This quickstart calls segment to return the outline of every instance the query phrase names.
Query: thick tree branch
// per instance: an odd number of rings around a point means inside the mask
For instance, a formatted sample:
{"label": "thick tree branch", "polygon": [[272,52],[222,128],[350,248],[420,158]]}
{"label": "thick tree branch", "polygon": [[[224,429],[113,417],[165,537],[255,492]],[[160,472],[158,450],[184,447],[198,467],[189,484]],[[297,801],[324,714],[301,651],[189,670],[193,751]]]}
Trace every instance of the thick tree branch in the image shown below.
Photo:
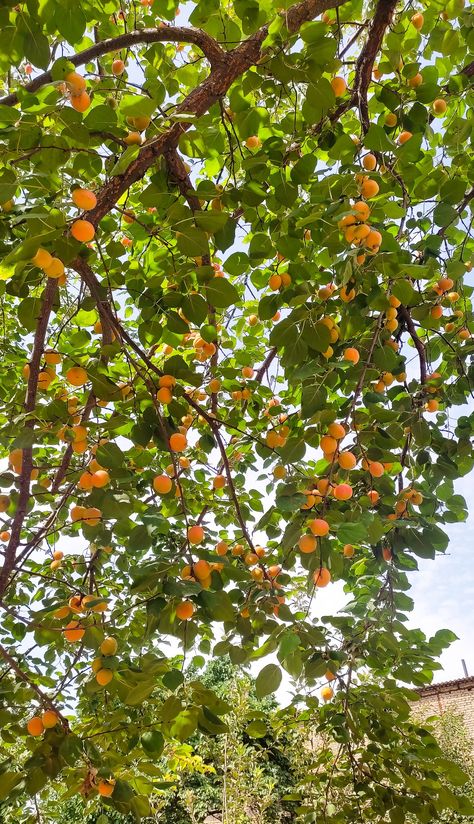
{"label": "thick tree branch", "polygon": [[390,24],[397,4],[397,0],[378,0],[374,16],[367,35],[366,43],[358,58],[355,69],[356,80],[353,92],[353,103],[358,106],[364,131],[367,132],[370,124],[368,109],[368,90],[370,85],[375,59],[381,47],[386,30]]}
{"label": "thick tree branch", "polygon": [[[212,67],[219,65],[225,59],[226,53],[213,38],[202,30],[184,27],[164,26],[158,28],[139,30],[123,34],[113,38],[108,38],[68,58],[71,63],[76,67],[84,65],[103,55],[142,44],[151,44],[157,42],[173,42],[188,43],[198,46],[208,59]],[[23,91],[33,93],[46,84],[53,82],[51,71],[46,71],[22,87]],[[17,93],[11,93],[0,100],[0,104],[12,106],[18,104],[19,100]]]}
{"label": "thick tree branch", "polygon": [[[25,423],[25,428],[34,429],[34,420],[31,414],[35,409],[38,387],[38,378],[49,319],[58,287],[57,280],[48,278],[44,292],[42,305],[35,333],[28,380],[25,404],[24,408],[26,415],[30,414]],[[9,577],[15,566],[16,551],[20,542],[22,526],[26,516],[30,495],[30,484],[32,468],[32,446],[23,449],[22,458],[22,468],[19,483],[20,488],[17,508],[13,520],[10,539],[5,551],[5,558],[3,567],[0,572],[0,597],[2,597],[7,587]]]}

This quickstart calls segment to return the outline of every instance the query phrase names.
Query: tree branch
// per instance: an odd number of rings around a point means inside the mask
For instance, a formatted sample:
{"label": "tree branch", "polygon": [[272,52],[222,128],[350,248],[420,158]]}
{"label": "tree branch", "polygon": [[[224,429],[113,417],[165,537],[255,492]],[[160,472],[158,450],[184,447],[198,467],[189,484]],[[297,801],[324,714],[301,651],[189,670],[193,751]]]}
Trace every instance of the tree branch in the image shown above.
{"label": "tree branch", "polygon": [[53,702],[20,668],[15,660],[4,647],[0,645],[0,654],[21,681],[25,683],[37,694],[43,705],[47,706],[53,710],[58,716],[66,733],[70,731],[69,724],[67,720],[59,711]]}
{"label": "tree branch", "polygon": [[[125,33],[114,38],[109,38],[97,43],[85,50],[69,57],[68,60],[76,67],[84,65],[103,55],[142,44],[149,44],[157,42],[175,42],[188,43],[198,46],[206,56],[212,67],[216,67],[225,60],[226,53],[211,36],[199,29],[170,26],[163,26],[158,28],[139,30]],[[23,91],[33,93],[46,84],[53,82],[51,71],[47,70],[22,87]],[[1,105],[15,106],[19,101],[17,93],[11,93],[0,100]]]}
{"label": "tree branch", "polygon": [[368,91],[371,80],[375,59],[381,47],[386,29],[390,25],[397,2],[397,0],[378,0],[374,16],[367,35],[367,39],[357,61],[355,69],[356,80],[353,92],[353,103],[357,104],[359,109],[364,132],[368,131],[370,123],[368,109]]}
{"label": "tree branch", "polygon": [[[30,495],[30,484],[32,468],[32,446],[23,448],[22,459],[22,469],[19,482],[20,486],[18,504],[13,521],[10,539],[5,551],[5,558],[3,567],[0,572],[0,597],[2,597],[7,587],[9,577],[15,565],[16,553],[20,540],[23,523],[26,516]],[[48,278],[44,291],[42,305],[35,333],[28,380],[25,404],[24,408],[27,415],[35,410],[38,385],[38,378],[50,314],[52,309],[58,286],[56,279]],[[34,420],[30,415],[25,422],[25,428],[34,429]]]}

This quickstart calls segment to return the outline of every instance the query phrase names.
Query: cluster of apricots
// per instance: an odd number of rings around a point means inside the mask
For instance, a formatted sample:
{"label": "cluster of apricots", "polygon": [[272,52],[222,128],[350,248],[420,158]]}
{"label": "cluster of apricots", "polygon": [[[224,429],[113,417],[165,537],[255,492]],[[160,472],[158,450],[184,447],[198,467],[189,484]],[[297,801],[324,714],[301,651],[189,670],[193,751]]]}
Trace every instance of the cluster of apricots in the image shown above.
{"label": "cluster of apricots", "polygon": [[93,660],[91,667],[98,685],[103,687],[108,685],[112,680],[114,676],[114,671],[108,665],[107,658],[110,658],[116,654],[118,647],[116,639],[112,637],[106,637],[101,643],[99,648],[100,656]]}
{"label": "cluster of apricots", "polygon": [[45,249],[40,247],[35,254],[31,262],[40,269],[50,278],[57,279],[60,285],[64,285],[66,281],[65,270],[64,263],[58,258],[53,256]]}
{"label": "cluster of apricots", "polygon": [[35,737],[41,736],[45,730],[54,728],[59,723],[59,718],[56,712],[51,709],[45,709],[41,715],[36,715],[29,719],[27,723],[27,729],[29,734]]}
{"label": "cluster of apricots", "polygon": [[[345,216],[339,221],[338,225],[344,235],[345,240],[350,244],[357,247],[364,247],[367,252],[374,254],[379,250],[382,239],[380,232],[371,228],[368,222],[371,210],[368,204],[363,200],[358,200],[351,207],[351,213]],[[369,188],[368,184],[375,184],[369,190],[378,193],[378,185],[375,181],[365,178],[361,185],[361,190],[366,192],[363,196],[368,198],[367,192]],[[366,258],[363,251],[357,257],[357,263],[360,265],[364,263]]]}
{"label": "cluster of apricots", "polygon": [[61,90],[65,96],[69,99],[72,107],[77,111],[81,113],[85,112],[89,107],[91,103],[90,96],[86,90],[87,86],[85,78],[77,72],[71,71],[65,77],[65,81],[61,86]]}

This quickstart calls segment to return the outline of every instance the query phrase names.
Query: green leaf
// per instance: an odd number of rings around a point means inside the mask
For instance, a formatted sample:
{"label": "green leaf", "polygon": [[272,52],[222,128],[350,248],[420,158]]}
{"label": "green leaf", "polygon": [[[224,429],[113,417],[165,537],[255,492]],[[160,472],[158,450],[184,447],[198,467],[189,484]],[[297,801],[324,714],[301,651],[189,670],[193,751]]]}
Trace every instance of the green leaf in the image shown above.
{"label": "green leaf", "polygon": [[125,117],[150,116],[156,111],[156,102],[150,97],[142,95],[124,94],[120,96],[120,112]]}
{"label": "green leaf", "polygon": [[197,294],[190,294],[183,299],[182,307],[185,317],[193,323],[197,325],[201,324],[206,320],[208,312],[208,305],[202,296]]}
{"label": "green leaf", "polygon": [[97,460],[102,467],[114,469],[119,468],[124,464],[124,455],[120,448],[114,442],[109,442],[98,447],[96,455]]}
{"label": "green leaf", "polygon": [[190,225],[188,226],[183,226],[176,232],[177,244],[180,251],[185,255],[189,257],[200,257],[208,253],[208,241],[206,233],[202,230],[195,226]]}
{"label": "green leaf", "polygon": [[50,59],[50,52],[48,38],[38,29],[31,28],[24,39],[25,56],[33,65],[44,69],[48,66]]}
{"label": "green leaf", "polygon": [[117,176],[123,174],[127,169],[132,162],[137,158],[140,151],[140,145],[132,145],[128,146],[110,172],[111,176]]}
{"label": "green leaf", "polygon": [[304,383],[302,389],[301,414],[303,418],[309,418],[316,412],[324,408],[327,400],[327,392],[317,383]]}
{"label": "green leaf", "polygon": [[209,612],[213,620],[220,621],[231,621],[235,619],[235,609],[228,594],[222,590],[217,592],[205,591],[201,593],[200,598]]}
{"label": "green leaf", "polygon": [[18,772],[8,771],[0,773],[0,800],[6,799],[15,786],[22,780],[22,774]]}
{"label": "green leaf", "polygon": [[245,729],[246,734],[252,738],[261,738],[265,737],[268,733],[268,729],[266,723],[260,720],[254,720],[247,725]]}
{"label": "green leaf", "polygon": [[282,673],[280,668],[275,664],[268,664],[260,671],[256,679],[255,685],[257,697],[261,698],[276,691],[280,686],[282,678]]}
{"label": "green leaf", "polygon": [[458,219],[458,213],[450,203],[441,202],[434,208],[433,217],[434,221],[437,226],[447,226]]}
{"label": "green leaf", "polygon": [[394,143],[390,140],[385,131],[381,126],[375,124],[371,124],[364,138],[364,144],[365,148],[382,152],[386,151],[391,152],[394,148]]}
{"label": "green leaf", "polygon": [[162,733],[157,730],[148,730],[142,733],[140,741],[143,748],[147,754],[157,757],[160,756],[164,748],[164,738]]}
{"label": "green leaf", "polygon": [[220,308],[226,308],[232,305],[237,305],[240,301],[240,296],[235,286],[224,278],[214,278],[206,284],[206,293],[207,299],[211,305]]}

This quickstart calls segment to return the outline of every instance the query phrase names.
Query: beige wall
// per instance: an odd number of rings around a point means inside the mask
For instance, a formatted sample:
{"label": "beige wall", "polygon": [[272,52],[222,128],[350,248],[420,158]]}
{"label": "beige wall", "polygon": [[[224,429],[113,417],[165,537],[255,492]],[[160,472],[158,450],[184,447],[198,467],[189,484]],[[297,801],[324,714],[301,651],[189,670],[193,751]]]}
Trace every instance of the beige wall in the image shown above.
{"label": "beige wall", "polygon": [[474,740],[474,676],[453,683],[430,687],[422,690],[420,700],[414,703],[414,715],[423,718],[433,715],[441,715],[448,711],[454,712],[463,716],[467,731]]}

